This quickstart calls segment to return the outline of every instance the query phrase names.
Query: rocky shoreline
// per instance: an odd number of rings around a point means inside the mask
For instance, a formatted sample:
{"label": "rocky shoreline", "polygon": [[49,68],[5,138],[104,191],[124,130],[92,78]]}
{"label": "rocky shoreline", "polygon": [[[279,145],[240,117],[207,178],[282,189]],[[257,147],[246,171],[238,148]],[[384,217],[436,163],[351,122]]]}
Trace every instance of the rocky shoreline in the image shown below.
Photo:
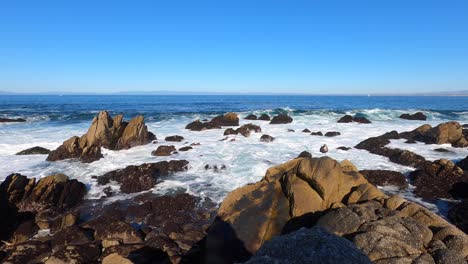
{"label": "rocky shoreline", "polygon": [[[315,158],[309,153],[302,152],[298,158],[268,169],[263,179],[232,191],[220,205],[209,200],[179,191],[162,196],[151,193],[151,189],[169,175],[187,170],[189,160],[173,160],[129,166],[94,177],[99,185],[106,186],[99,200],[84,200],[87,189],[85,184],[61,174],[53,175],[37,180],[18,174],[9,175],[0,185],[1,233],[0,262],[5,263],[290,263],[390,263],[464,263],[468,260],[467,213],[468,184],[467,157],[457,163],[444,159],[429,161],[411,151],[387,147],[392,139],[405,139],[407,143],[446,144],[466,148],[468,144],[468,131],[456,122],[447,122],[434,127],[424,125],[412,131],[400,133],[393,131],[363,141],[354,147],[386,157],[392,162],[416,168],[408,177],[416,195],[428,200],[445,199],[458,200],[449,212],[448,220],[415,203],[394,195],[387,195],[375,186],[389,185],[404,189],[409,187],[405,175],[394,171],[374,170],[359,170],[349,160],[338,161],[328,157]],[[123,121],[123,114],[112,118],[105,110],[96,116],[86,134],[71,138],[51,152],[41,148],[28,149],[20,155],[40,153],[48,155],[48,161],[71,159],[77,162],[94,162],[102,157],[101,148],[120,150],[151,143],[157,137],[146,128],[142,115],[127,122]],[[240,118],[233,112],[204,121],[197,120],[187,125],[186,129],[196,131],[232,126],[219,134],[226,136],[239,134],[245,137],[262,132],[261,126],[250,124],[239,126]],[[273,117],[248,115],[245,120],[266,120],[265,125],[288,124],[294,120],[285,114]],[[359,117],[345,116],[336,122],[369,125],[371,121]],[[153,155],[171,156],[178,150],[174,147],[160,145]],[[134,195],[130,198],[112,202],[108,200],[116,191]],[[165,138],[166,142],[180,142],[185,139],[177,134]],[[264,134],[259,141],[274,144],[274,137]],[[328,131],[329,136],[340,136],[339,131]],[[418,114],[406,118],[412,120],[424,118]],[[119,190],[108,186],[109,182],[118,184]],[[315,133],[305,129],[304,133]]]}

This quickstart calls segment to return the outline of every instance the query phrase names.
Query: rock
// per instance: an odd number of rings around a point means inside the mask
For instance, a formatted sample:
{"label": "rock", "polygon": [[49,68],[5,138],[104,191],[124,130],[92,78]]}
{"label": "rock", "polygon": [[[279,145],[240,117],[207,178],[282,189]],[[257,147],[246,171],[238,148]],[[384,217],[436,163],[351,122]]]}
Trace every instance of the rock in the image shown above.
{"label": "rock", "polygon": [[453,152],[444,148],[437,148],[433,150],[436,152],[443,153],[449,153]]}
{"label": "rock", "polygon": [[350,115],[346,115],[342,117],[336,122],[341,123],[349,123],[354,122],[368,124],[372,122],[367,119],[368,118],[362,117],[357,116],[353,117]]}
{"label": "rock", "polygon": [[228,135],[237,135],[238,133],[235,129],[231,128],[227,128],[229,129],[226,129],[223,135],[227,136]]}
{"label": "rock", "polygon": [[99,185],[103,185],[107,184],[111,181],[114,181],[120,184],[120,190],[125,193],[131,193],[144,191],[153,188],[160,177],[163,177],[173,173],[187,170],[188,161],[184,160],[172,160],[170,161],[160,161],[162,162],[144,164],[137,166],[132,165],[125,168],[109,172],[99,177],[97,181]]}
{"label": "rock", "polygon": [[333,137],[341,135],[341,133],[339,132],[332,131],[330,132],[325,133],[325,136],[328,137]]}
{"label": "rock", "polygon": [[449,210],[448,217],[453,224],[454,224],[460,229],[464,232],[468,234],[468,200],[463,200],[462,202],[454,206]]}
{"label": "rock", "polygon": [[460,182],[468,182],[468,176],[464,174],[462,169],[449,160],[442,159],[432,162],[427,162],[419,169],[411,172],[410,177],[415,187],[415,193],[419,196],[427,199],[440,198],[451,198],[450,192],[454,184]]}
{"label": "rock", "polygon": [[408,140],[412,140],[426,143],[427,144],[450,144],[454,147],[468,147],[468,141],[466,137],[463,133],[462,126],[457,122],[452,121],[440,124],[433,128],[429,125],[424,125],[419,127],[412,131],[400,133],[400,136]]}
{"label": "rock", "polygon": [[323,136],[323,133],[319,131],[317,132],[312,132],[311,135],[318,136]]}
{"label": "rock", "polygon": [[20,174],[11,174],[5,178],[5,179],[0,185],[0,194],[3,198],[7,202],[11,204],[17,204],[23,199],[29,196],[35,184],[35,179],[29,179],[25,176]]}
{"label": "rock", "polygon": [[466,171],[468,171],[468,156],[466,157],[457,163],[457,165],[461,168]]}
{"label": "rock", "polygon": [[199,119],[188,124],[185,128],[193,131],[201,131],[211,129],[220,129],[221,127],[216,125],[209,122],[201,122]]}
{"label": "rock", "polygon": [[63,246],[59,247],[55,250],[51,256],[44,264],[80,263],[96,263],[101,255],[101,250],[99,246],[95,244],[83,244],[85,245],[69,246]]}
{"label": "rock", "polygon": [[194,148],[190,146],[187,146],[179,148],[179,151],[183,152],[188,151]]}
{"label": "rock", "polygon": [[298,158],[312,158],[312,154],[306,151],[302,151],[298,156]]}
{"label": "rock", "polygon": [[342,117],[336,122],[341,123],[349,123],[353,122],[353,117],[350,115],[346,115]]}
{"label": "rock", "polygon": [[306,128],[307,129],[302,130],[303,133],[311,133],[311,131],[310,130]]}
{"label": "rock", "polygon": [[92,234],[77,226],[70,226],[54,234],[51,240],[51,245],[52,249],[56,249],[62,246],[73,246],[89,244],[94,240]]}
{"label": "rock", "polygon": [[291,117],[285,114],[280,114],[276,116],[275,116],[271,119],[270,124],[285,124],[290,123],[294,120]]}
{"label": "rock", "polygon": [[1,261],[4,263],[42,263],[50,254],[50,248],[48,242],[44,242],[33,240],[29,240],[31,241],[26,241],[21,243],[15,244],[11,250],[7,251],[6,257]]}
{"label": "rock", "polygon": [[287,132],[295,132],[295,130],[293,129],[287,129]]}
{"label": "rock", "polygon": [[185,139],[184,138],[184,137],[176,135],[172,136],[169,136],[165,138],[165,141],[176,142],[180,142]]}
{"label": "rock", "polygon": [[401,119],[414,120],[418,120],[425,121],[427,118],[428,117],[421,112],[417,112],[413,114],[403,114],[399,116]]}
{"label": "rock", "polygon": [[257,120],[257,116],[255,115],[251,114],[246,117],[244,118],[247,120]]}
{"label": "rock", "polygon": [[49,229],[52,234],[63,229],[67,227],[75,225],[80,216],[77,211],[65,212],[61,210],[54,208],[50,208],[48,209],[39,211],[35,216],[35,222],[41,230]]}
{"label": "rock", "polygon": [[284,263],[354,263],[358,264],[365,263],[371,263],[368,257],[351,242],[344,238],[328,233],[324,229],[317,227],[310,229],[303,228],[295,232],[285,235],[275,237],[263,245],[247,263],[263,263],[267,264]]}
{"label": "rock", "polygon": [[347,151],[351,149],[351,147],[340,146],[340,147],[337,148],[337,149],[345,151]]}
{"label": "rock", "polygon": [[98,223],[98,220],[93,222],[89,222],[84,225],[84,227],[89,228],[94,230],[94,236],[96,240],[115,240],[119,241],[124,244],[137,244],[143,242],[141,234],[136,231],[131,225],[125,222],[120,221],[106,222],[102,223]]}
{"label": "rock", "polygon": [[265,134],[261,136],[260,139],[261,142],[266,142],[266,143],[274,141],[275,138],[269,135]]}
{"label": "rock", "polygon": [[16,155],[28,155],[45,154],[49,154],[50,152],[50,150],[42,147],[36,146],[16,153]]}
{"label": "rock", "polygon": [[246,124],[234,130],[233,128],[229,128],[225,130],[224,135],[235,135],[240,134],[244,136],[245,137],[249,137],[252,131],[256,133],[258,133],[262,131],[260,126],[254,125],[256,124],[248,123],[250,124]]}
{"label": "rock", "polygon": [[138,116],[132,119],[128,123],[123,121],[123,115],[118,115],[112,118],[107,111],[102,111],[94,118],[91,125],[86,134],[79,137],[73,137],[67,140],[55,150],[51,151],[47,158],[48,161],[53,161],[76,158],[83,162],[92,162],[98,160],[102,157],[101,150],[101,146],[113,150],[127,149],[132,147],[149,143],[156,138],[151,132],[148,132],[147,127],[144,123],[144,116]]}
{"label": "rock", "polygon": [[12,242],[15,243],[19,243],[24,242],[32,238],[36,234],[39,229],[35,223],[33,218],[28,220],[24,221],[20,224],[18,226],[14,232]]}
{"label": "rock", "polygon": [[323,153],[327,153],[328,151],[328,146],[325,144],[320,147],[320,152]]}
{"label": "rock", "polygon": [[270,116],[266,114],[262,114],[258,119],[258,120],[269,121],[270,121]]}
{"label": "rock", "polygon": [[26,122],[26,120],[22,118],[11,119],[9,118],[0,118],[0,123],[15,122]]}
{"label": "rock", "polygon": [[157,149],[152,152],[151,151],[151,155],[156,156],[169,156],[173,154],[176,150],[175,146],[171,145],[162,145],[157,148]]}
{"label": "rock", "polygon": [[237,115],[237,114],[231,112],[220,116],[218,116],[212,119],[210,122],[211,123],[217,126],[239,126],[239,119]]}
{"label": "rock", "polygon": [[400,137],[397,131],[392,131],[377,137],[372,137],[365,140],[356,145],[355,148],[359,149],[363,149],[367,150],[372,153],[375,154],[379,153],[381,149],[390,143],[390,139],[399,139]]}
{"label": "rock", "polygon": [[361,170],[360,173],[371,183],[377,186],[390,186],[388,185],[400,187],[398,188],[402,189],[406,189],[408,186],[405,175],[399,172],[387,170]]}

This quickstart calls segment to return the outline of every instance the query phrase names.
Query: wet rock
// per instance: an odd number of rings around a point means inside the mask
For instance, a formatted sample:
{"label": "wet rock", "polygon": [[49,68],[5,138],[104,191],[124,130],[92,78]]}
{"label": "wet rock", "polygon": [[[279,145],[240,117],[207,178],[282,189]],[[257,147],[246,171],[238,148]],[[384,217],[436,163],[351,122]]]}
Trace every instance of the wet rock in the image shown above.
{"label": "wet rock", "polygon": [[28,196],[29,196],[35,184],[35,178],[30,179],[25,176],[20,174],[15,173],[8,175],[5,179],[0,185],[0,194],[8,203],[12,204],[16,204]]}
{"label": "wet rock", "polygon": [[247,263],[262,263],[266,264],[285,263],[357,263],[355,264],[371,263],[368,257],[351,242],[346,239],[329,233],[323,229],[318,227],[310,229],[303,228],[295,232],[285,235],[275,237],[264,244]]}
{"label": "wet rock", "polygon": [[69,263],[97,263],[99,258],[101,254],[101,249],[98,245],[89,243],[91,244],[78,245],[70,246],[63,246],[57,247],[51,256],[45,263],[46,264]]}
{"label": "wet rock", "polygon": [[353,122],[353,117],[350,115],[346,115],[342,117],[336,122],[341,123],[349,123]]}
{"label": "wet rock", "polygon": [[29,155],[44,154],[42,155],[51,153],[50,152],[50,150],[42,147],[36,146],[16,153],[16,155]]}
{"label": "wet rock", "polygon": [[399,172],[387,170],[361,170],[360,173],[371,183],[377,186],[396,186],[400,188],[401,189],[406,189],[408,186],[405,175]]}
{"label": "wet rock", "polygon": [[319,131],[315,132],[312,132],[311,135],[318,136],[323,136],[323,133]]}
{"label": "wet rock", "polygon": [[194,148],[190,146],[185,146],[187,147],[183,147],[179,148],[179,151],[184,152],[188,151]]}
{"label": "wet rock", "polygon": [[73,210],[68,212],[55,208],[48,208],[50,209],[43,210],[39,212],[35,215],[35,222],[40,229],[49,229],[52,234],[63,229],[67,227],[75,225],[78,220],[80,215],[79,212]]}
{"label": "wet rock", "polygon": [[68,159],[78,159],[83,162],[92,162],[98,160],[102,157],[101,150],[101,146],[113,150],[127,149],[136,146],[147,144],[156,138],[155,135],[148,131],[143,116],[138,116],[132,119],[128,122],[123,121],[123,115],[117,115],[113,119],[107,111],[102,111],[94,118],[91,125],[86,134],[79,137],[75,136],[67,140],[55,150],[51,151],[47,158],[48,161],[54,161]]}
{"label": "wet rock", "polygon": [[257,120],[257,116],[253,114],[251,114],[246,117],[244,118],[247,120]]}
{"label": "wet rock", "polygon": [[287,132],[295,132],[295,130],[293,129],[287,129]]}
{"label": "wet rock", "polygon": [[269,121],[270,121],[270,116],[266,114],[262,114],[258,119],[258,120]]}
{"label": "wet rock", "polygon": [[306,128],[307,129],[302,130],[303,133],[311,133],[311,131],[310,130]]}
{"label": "wet rock", "polygon": [[461,168],[466,171],[468,170],[468,156],[466,157],[457,163],[457,165]]}
{"label": "wet rock", "polygon": [[328,137],[333,137],[341,135],[341,134],[340,132],[333,131],[325,133],[325,136]]}
{"label": "wet rock", "polygon": [[323,153],[327,153],[328,151],[328,146],[325,144],[320,147],[320,152]]}
{"label": "wet rock", "polygon": [[169,156],[173,154],[176,150],[175,146],[171,145],[162,145],[157,148],[157,149],[152,152],[151,151],[151,155],[156,156]]}
{"label": "wet rock", "polygon": [[347,151],[351,149],[351,147],[340,146],[340,147],[337,148],[337,149],[345,151]]}
{"label": "wet rock", "polygon": [[30,240],[22,243],[15,244],[12,249],[7,251],[6,256],[3,260],[4,263],[42,263],[50,254],[50,248],[48,242],[43,242],[34,240]]}
{"label": "wet rock", "polygon": [[311,153],[306,151],[302,151],[298,156],[298,158],[312,158],[312,154]]}
{"label": "wet rock", "polygon": [[26,122],[26,120],[22,118],[10,119],[12,118],[0,118],[0,123],[16,122]]}
{"label": "wet rock", "polygon": [[36,234],[39,229],[37,225],[35,223],[33,218],[28,220],[24,221],[18,226],[13,234],[13,237],[12,242],[15,243],[25,242],[31,238]]}
{"label": "wet rock", "polygon": [[451,198],[450,191],[455,183],[462,182],[468,182],[468,176],[464,174],[462,169],[449,160],[442,159],[432,162],[427,162],[420,169],[413,171],[410,175],[414,186],[416,187],[415,192],[418,196],[428,199],[435,198]]}
{"label": "wet rock", "polygon": [[226,165],[222,164],[223,165],[216,165],[216,164],[214,165],[206,164],[204,167],[205,170],[213,170],[215,172],[219,172],[220,170],[224,170],[226,169]]}
{"label": "wet rock", "polygon": [[238,133],[235,129],[231,128],[229,128],[225,130],[223,135],[237,135]]}
{"label": "wet rock", "polygon": [[211,123],[217,126],[239,126],[239,120],[238,115],[232,112],[230,112],[223,115],[218,116],[212,119],[210,122]]}
{"label": "wet rock", "polygon": [[372,122],[367,119],[368,118],[357,116],[354,117],[350,115],[346,115],[342,117],[336,122],[341,123],[348,123],[355,122],[359,123],[368,124]]}
{"label": "wet rock", "polygon": [[442,123],[435,127],[431,127],[430,125],[424,125],[419,127],[412,131],[400,133],[401,137],[409,140],[413,140],[426,143],[427,144],[450,144],[454,147],[468,147],[468,141],[466,137],[463,133],[462,126],[457,122],[452,121],[450,122]]}
{"label": "wet rock", "polygon": [[436,152],[443,153],[449,153],[453,152],[444,148],[437,148],[433,150]]}
{"label": "wet rock", "polygon": [[89,222],[84,225],[85,228],[94,229],[94,238],[97,240],[116,240],[124,244],[138,244],[143,242],[142,235],[138,232],[129,224],[125,222],[119,221],[114,221],[110,222],[106,221],[103,222],[98,220],[93,221]]}
{"label": "wet rock", "polygon": [[254,125],[256,124],[248,123],[250,124],[246,124],[234,130],[233,128],[229,128],[225,130],[224,135],[235,135],[240,134],[244,136],[245,137],[249,137],[252,131],[253,132],[258,133],[262,131],[260,126]]}
{"label": "wet rock", "polygon": [[451,208],[448,214],[448,217],[452,223],[456,225],[456,226],[464,232],[468,234],[468,200],[463,200],[461,203],[457,204]]}
{"label": "wet rock", "polygon": [[403,114],[398,117],[402,119],[413,120],[418,120],[425,121],[427,118],[428,117],[421,112],[417,112],[413,114]]}
{"label": "wet rock", "polygon": [[70,246],[83,245],[91,243],[94,239],[89,231],[85,231],[85,230],[77,226],[70,226],[54,234],[51,240],[51,245],[52,249],[56,249],[62,246]]}
{"label": "wet rock", "polygon": [[261,142],[266,142],[266,143],[274,141],[275,138],[269,135],[265,134],[261,136],[260,139]]}
{"label": "wet rock", "polygon": [[185,139],[184,138],[184,137],[177,135],[173,135],[175,136],[169,136],[165,138],[165,141],[176,142],[180,142]]}
{"label": "wet rock", "polygon": [[372,153],[375,154],[379,153],[381,148],[385,147],[386,145],[390,143],[390,139],[399,139],[400,137],[397,131],[392,131],[377,137],[372,137],[365,140],[356,145],[355,148],[359,149],[363,149],[367,150]]}
{"label": "wet rock", "polygon": [[280,114],[276,116],[275,116],[271,119],[270,124],[285,124],[290,123],[294,120],[291,117],[285,114]]}
{"label": "wet rock", "polygon": [[188,124],[185,128],[193,131],[200,131],[212,129],[220,129],[221,127],[217,125],[213,124],[209,122],[201,122],[199,119]]}
{"label": "wet rock", "polygon": [[159,178],[166,176],[172,173],[183,171],[187,170],[188,161],[184,160],[173,160],[169,161],[160,161],[162,162],[144,164],[137,166],[132,165],[125,168],[109,172],[99,177],[97,181],[99,185],[103,185],[107,184],[111,181],[114,181],[120,184],[120,190],[125,193],[131,193],[144,191],[153,188]]}

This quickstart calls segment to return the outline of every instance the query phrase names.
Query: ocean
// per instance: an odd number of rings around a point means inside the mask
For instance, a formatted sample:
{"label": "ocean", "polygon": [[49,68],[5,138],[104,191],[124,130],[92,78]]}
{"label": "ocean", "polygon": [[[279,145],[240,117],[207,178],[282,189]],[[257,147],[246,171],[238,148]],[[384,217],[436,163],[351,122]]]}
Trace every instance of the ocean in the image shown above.
{"label": "ocean", "polygon": [[[58,173],[62,173],[86,183],[88,190],[87,199],[100,198],[103,194],[102,189],[92,177],[127,166],[173,159],[187,159],[190,163],[188,171],[170,176],[157,185],[152,191],[158,193],[182,191],[221,202],[229,191],[261,179],[268,168],[294,158],[302,151],[309,151],[315,158],[324,155],[318,151],[321,145],[327,144],[329,148],[328,156],[338,160],[349,159],[360,169],[382,169],[395,170],[407,174],[414,169],[389,162],[387,158],[371,154],[365,150],[352,149],[348,151],[338,150],[339,146],[352,147],[363,140],[393,130],[408,131],[427,123],[434,126],[443,122],[454,120],[464,124],[468,123],[468,97],[341,96],[227,96],[214,95],[168,96],[94,95],[90,96],[66,95],[62,96],[36,95],[0,96],[0,117],[25,118],[26,123],[0,123],[0,181],[13,172],[37,178]],[[104,159],[88,164],[72,161],[46,162],[46,155],[16,156],[17,152],[35,146],[54,149],[71,136],[84,134],[96,114],[102,110],[108,110],[112,115],[122,113],[127,120],[136,115],[144,115],[150,131],[156,134],[159,143],[136,147],[121,151],[104,150]],[[222,141],[224,129],[195,132],[184,129],[185,125],[196,119],[209,119],[219,114],[233,111],[241,117],[241,124],[253,123],[261,126],[262,132],[246,138],[242,136],[230,136],[236,141],[226,140]],[[402,140],[393,140],[389,146],[411,150],[430,160],[445,158],[456,161],[468,156],[468,149],[453,148],[448,145],[405,144]],[[185,139],[182,143],[171,142],[176,148],[193,143],[201,143],[192,150],[176,154],[169,157],[155,157],[150,154],[157,146],[166,144],[164,138],[171,135],[182,135]],[[247,114],[271,114],[286,113],[295,119],[292,124],[271,125],[264,121],[243,120]],[[435,211],[441,210],[440,204],[423,201],[413,195],[411,185],[408,190],[402,191],[388,187],[382,189],[388,193],[398,193],[409,199],[416,201]],[[358,115],[369,119],[372,124],[344,123],[335,122],[345,114]],[[399,114],[421,111],[428,116],[428,121],[412,121],[400,119]],[[339,131],[342,135],[330,138],[315,136],[300,132],[306,128],[312,131]],[[276,138],[272,143],[262,143],[258,140],[262,134],[268,134]],[[225,170],[205,170],[206,165],[226,166]],[[130,195],[118,194],[108,201],[125,198]],[[450,151],[442,153],[433,150],[442,147]],[[118,186],[114,184],[113,189],[118,192]]]}

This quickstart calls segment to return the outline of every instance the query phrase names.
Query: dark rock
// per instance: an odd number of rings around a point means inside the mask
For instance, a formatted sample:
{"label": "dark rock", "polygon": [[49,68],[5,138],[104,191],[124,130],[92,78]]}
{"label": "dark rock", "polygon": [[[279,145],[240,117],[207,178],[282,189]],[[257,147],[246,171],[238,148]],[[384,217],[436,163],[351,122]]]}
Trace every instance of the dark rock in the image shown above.
{"label": "dark rock", "polygon": [[237,115],[237,114],[231,112],[223,115],[218,116],[214,118],[209,122],[217,126],[239,126],[239,119]]}
{"label": "dark rock", "polygon": [[179,148],[179,151],[183,152],[188,151],[194,148],[190,146],[187,146]]}
{"label": "dark rock", "polygon": [[255,254],[250,260],[244,263],[260,263],[264,264],[287,263],[357,263],[355,264],[371,263],[368,257],[350,241],[346,239],[329,233],[322,228],[318,227],[310,229],[303,228],[299,230],[289,234],[275,237],[265,243]]}
{"label": "dark rock", "polygon": [[137,244],[143,242],[142,235],[138,232],[128,223],[120,221],[107,221],[99,221],[103,219],[99,219],[86,223],[83,226],[86,228],[94,230],[94,238],[97,240],[115,240],[121,243],[126,244]]}
{"label": "dark rock", "polygon": [[388,144],[390,143],[390,139],[399,139],[400,137],[397,131],[392,131],[377,137],[372,137],[365,140],[356,145],[355,148],[359,149],[363,149],[367,150],[372,153],[376,154],[381,151],[379,150]]}
{"label": "dark rock", "polygon": [[311,131],[310,130],[306,128],[307,129],[302,130],[303,133],[311,133]]}
{"label": "dark rock", "polygon": [[258,119],[258,120],[269,121],[270,121],[270,116],[266,114],[262,114]]}
{"label": "dark rock", "polygon": [[444,148],[437,148],[433,150],[436,152],[445,153],[449,153],[453,152]]}
{"label": "dark rock", "polygon": [[462,169],[449,160],[442,159],[432,162],[427,162],[419,169],[411,172],[410,177],[412,180],[415,187],[415,193],[419,196],[427,199],[440,198],[451,198],[450,192],[454,184],[460,182],[468,182],[468,176],[464,174]]}
{"label": "dark rock", "polygon": [[39,229],[37,225],[35,223],[33,218],[23,222],[18,226],[13,234],[13,239],[11,240],[15,243],[25,242],[31,238],[36,234]]}
{"label": "dark rock", "polygon": [[201,131],[211,129],[220,129],[221,127],[217,125],[213,124],[209,122],[204,122],[202,123],[199,119],[188,124],[185,128],[193,131]]}
{"label": "dark rock", "polygon": [[418,113],[410,114],[404,114],[400,115],[401,120],[402,119],[413,120],[420,120],[425,121],[427,118],[428,117],[421,112],[416,112]]}
{"label": "dark rock", "polygon": [[325,133],[325,136],[328,137],[333,137],[341,135],[341,134],[340,132],[333,131]]}
{"label": "dark rock", "polygon": [[353,122],[353,117],[350,115],[346,115],[342,117],[336,122],[341,123],[349,123]]}
{"label": "dark rock", "polygon": [[35,216],[35,222],[40,229],[49,229],[52,234],[63,229],[67,227],[75,225],[78,220],[80,215],[77,211],[73,210],[68,212],[60,209],[54,208],[50,208],[48,209],[39,211]]}
{"label": "dark rock", "polygon": [[173,135],[175,136],[169,136],[165,138],[165,141],[176,142],[180,142],[185,139],[184,138],[184,137],[177,135]]}
{"label": "dark rock", "polygon": [[78,245],[70,246],[63,246],[57,247],[51,256],[46,263],[97,263],[99,258],[101,254],[101,248],[96,244],[89,243],[91,244]]}
{"label": "dark rock", "polygon": [[290,123],[294,120],[291,117],[285,114],[280,114],[278,115],[273,117],[271,121],[270,120],[270,124],[285,124]]}
{"label": "dark rock", "polygon": [[152,152],[151,151],[151,155],[156,156],[169,156],[173,154],[176,150],[175,146],[171,145],[162,145],[157,148],[157,149]]}
{"label": "dark rock", "polygon": [[287,129],[287,132],[295,132],[295,130],[293,129]]}
{"label": "dark rock", "polygon": [[353,119],[353,123],[354,122],[365,124],[368,124],[373,123],[366,118],[364,117],[354,117]]}
{"label": "dark rock", "polygon": [[224,135],[235,135],[240,134],[244,136],[245,137],[249,137],[252,131],[256,133],[258,133],[262,131],[260,126],[254,125],[256,124],[248,123],[250,124],[246,124],[240,127],[235,130],[231,128],[226,129],[226,130],[224,133]]}
{"label": "dark rock", "polygon": [[454,224],[460,229],[464,232],[468,234],[468,200],[463,200],[461,203],[457,204],[450,209],[448,215],[448,217],[453,224]]}
{"label": "dark rock", "polygon": [[88,244],[94,240],[91,233],[77,226],[70,226],[54,234],[51,240],[51,245],[52,249],[56,249],[62,246],[72,246]]}
{"label": "dark rock", "polygon": [[226,129],[223,135],[237,135],[238,133],[235,129],[231,128],[227,128],[229,129]]}
{"label": "dark rock", "polygon": [[320,152],[323,153],[327,153],[328,151],[328,146],[325,144],[320,147]]}
{"label": "dark rock", "polygon": [[399,172],[387,170],[362,170],[360,171],[359,171],[369,182],[377,186],[386,186],[390,185],[399,187],[400,189],[404,189],[408,187],[408,183],[407,183],[405,175]]}
{"label": "dark rock", "polygon": [[15,244],[7,253],[5,258],[3,260],[4,263],[43,263],[43,260],[47,258],[51,253],[50,248],[48,242],[44,242],[33,240]]}
{"label": "dark rock", "polygon": [[36,146],[37,147],[33,147],[19,152],[15,155],[27,155],[44,154],[49,154],[50,152],[50,150],[42,147]]}
{"label": "dark rock", "polygon": [[466,171],[468,170],[468,156],[466,157],[457,163],[457,165],[461,168]]}
{"label": "dark rock", "polygon": [[0,118],[0,123],[15,122],[26,122],[26,120],[22,118],[11,119],[9,118]]}
{"label": "dark rock", "polygon": [[351,147],[340,146],[340,147],[337,148],[337,149],[345,151],[347,151],[351,149]]}
{"label": "dark rock", "polygon": [[257,120],[257,116],[255,115],[251,114],[246,117],[244,118],[247,120]]}
{"label": "dark rock", "polygon": [[323,133],[319,131],[317,132],[312,132],[311,135],[318,136],[323,136]]}
{"label": "dark rock", "polygon": [[97,181],[99,185],[103,185],[107,184],[111,181],[117,181],[120,185],[120,190],[125,193],[131,193],[144,191],[153,188],[159,178],[166,176],[172,173],[186,170],[189,162],[185,160],[172,160],[170,161],[163,161],[155,163],[144,164],[137,166],[132,165],[125,168],[109,172],[99,177]]}
{"label": "dark rock", "polygon": [[468,146],[468,140],[466,136],[463,132],[461,125],[457,122],[450,122],[442,123],[435,127],[431,127],[431,126],[427,124],[419,127],[412,131],[400,133],[400,137],[404,138],[408,140],[412,140],[426,143],[427,144],[450,144],[454,147],[464,147]]}
{"label": "dark rock", "polygon": [[261,136],[260,141],[263,142],[268,142],[266,143],[274,141],[274,137],[273,137],[269,135],[265,134]]}
{"label": "dark rock", "polygon": [[306,151],[301,152],[298,156],[298,158],[312,158],[312,154]]}

